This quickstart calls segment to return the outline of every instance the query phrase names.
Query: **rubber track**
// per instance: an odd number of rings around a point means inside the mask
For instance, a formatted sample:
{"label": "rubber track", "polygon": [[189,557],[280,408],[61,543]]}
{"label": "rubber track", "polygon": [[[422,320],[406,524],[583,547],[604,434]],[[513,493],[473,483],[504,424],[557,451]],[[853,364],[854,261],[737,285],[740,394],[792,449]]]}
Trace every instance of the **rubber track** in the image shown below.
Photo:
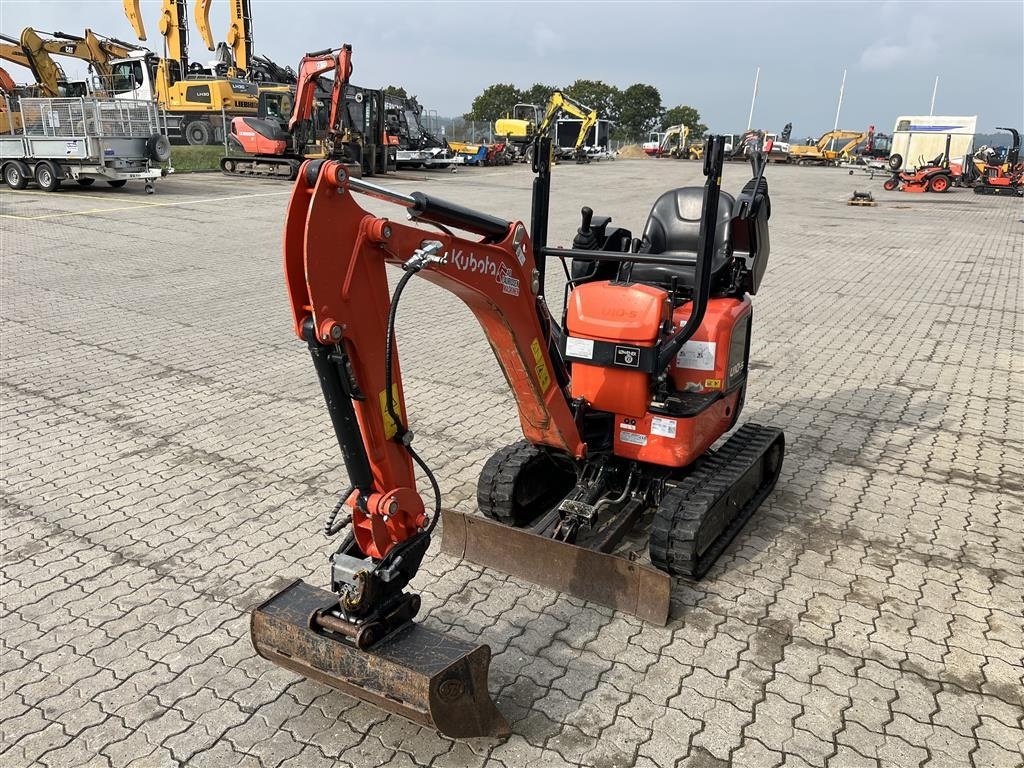
{"label": "rubber track", "polygon": [[512,513],[515,483],[519,473],[526,464],[537,456],[540,451],[526,441],[520,441],[499,450],[488,459],[478,481],[477,499],[480,511],[487,517],[511,526],[515,525]]}
{"label": "rubber track", "polygon": [[775,472],[742,507],[717,538],[702,555],[697,556],[695,551],[696,541],[706,514],[755,463],[763,461],[773,443],[783,438],[781,430],[746,423],[715,453],[707,457],[699,468],[674,485],[669,486],[655,512],[649,544],[651,558],[654,565],[674,576],[699,578],[704,575],[775,485],[781,468],[781,459]]}

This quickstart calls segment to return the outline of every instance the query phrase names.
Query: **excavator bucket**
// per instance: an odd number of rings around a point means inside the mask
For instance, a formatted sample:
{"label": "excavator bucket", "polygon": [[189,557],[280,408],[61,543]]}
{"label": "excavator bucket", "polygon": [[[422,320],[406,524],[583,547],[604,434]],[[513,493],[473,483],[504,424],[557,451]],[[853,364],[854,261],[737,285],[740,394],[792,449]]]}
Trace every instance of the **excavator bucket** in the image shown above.
{"label": "excavator bucket", "polygon": [[508,723],[490,700],[487,685],[491,649],[485,645],[473,645],[411,622],[365,651],[344,637],[331,632],[321,614],[337,604],[338,596],[297,580],[251,612],[251,638],[257,654],[279,665],[453,738],[498,737],[510,735]]}
{"label": "excavator bucket", "polygon": [[566,543],[519,528],[510,527],[477,515],[466,515],[445,509],[442,513],[442,552],[457,558],[467,560],[543,586],[628,613],[660,626],[667,624],[670,608],[671,577],[656,568],[610,553]]}

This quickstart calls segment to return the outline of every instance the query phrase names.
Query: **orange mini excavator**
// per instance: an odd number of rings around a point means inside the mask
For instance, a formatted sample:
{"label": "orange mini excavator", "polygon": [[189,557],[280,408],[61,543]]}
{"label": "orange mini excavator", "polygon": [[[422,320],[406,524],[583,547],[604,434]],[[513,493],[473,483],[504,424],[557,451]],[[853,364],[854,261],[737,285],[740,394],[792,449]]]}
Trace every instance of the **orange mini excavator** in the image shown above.
{"label": "orange mini excavator", "polygon": [[[233,118],[228,139],[233,149],[246,155],[228,155],[220,161],[221,171],[229,175],[259,176],[294,179],[302,162],[309,157],[330,158],[343,161],[356,168],[362,150],[352,142],[351,132],[346,131],[346,90],[352,70],[352,49],[349,44],[339,49],[329,49],[305,54],[300,63],[294,95],[287,91],[266,91],[260,94],[259,116],[242,116]],[[324,135],[318,135],[314,112],[318,87],[323,79],[331,79],[329,120]]]}
{"label": "orange mini excavator", "polygon": [[[724,139],[711,136],[705,158],[706,185],[669,190],[657,198],[640,238],[585,209],[571,249],[547,247],[550,138],[537,140],[531,228],[417,192],[401,194],[350,176],[338,161],[308,161],[298,175],[288,209],[284,242],[285,273],[296,335],[308,345],[351,484],[328,516],[325,533],[342,539],[331,559],[329,591],[296,581],[252,611],[252,644],[268,660],[456,738],[508,734],[508,726],[486,691],[491,650],[412,622],[421,599],[407,590],[443,517],[443,551],[663,624],[668,620],[671,576],[697,578],[703,575],[775,485],[783,462],[784,436],[776,429],[747,424],[719,442],[738,422],[747,386],[753,303],[768,261],[770,204],[763,152],[751,152],[753,176],[736,198],[720,190]],[[477,485],[481,516],[443,512],[437,480],[415,450],[395,339],[395,322],[404,288],[417,275],[458,295],[479,321],[515,398],[524,439],[493,454]],[[544,295],[546,260],[560,259],[568,277],[561,321],[552,316]],[[409,223],[371,215],[357,201],[363,194],[397,205]],[[432,487],[432,503],[426,505],[413,474],[417,465]],[[392,294],[385,269],[389,264],[404,271]],[[648,555],[636,551],[636,534],[649,531]]]}

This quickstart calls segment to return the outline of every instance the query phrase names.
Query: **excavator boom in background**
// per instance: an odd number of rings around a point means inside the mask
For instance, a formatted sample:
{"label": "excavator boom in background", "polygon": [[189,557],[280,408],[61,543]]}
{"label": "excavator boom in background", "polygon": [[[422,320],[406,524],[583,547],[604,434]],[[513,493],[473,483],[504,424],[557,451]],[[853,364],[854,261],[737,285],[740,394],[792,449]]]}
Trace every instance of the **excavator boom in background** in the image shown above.
{"label": "excavator boom in background", "polygon": [[543,112],[536,105],[524,104],[517,104],[513,111],[513,116],[496,120],[494,128],[495,134],[515,146],[519,148],[522,159],[527,160],[532,157],[532,147],[543,137],[549,135],[553,124],[560,114],[569,114],[580,119],[581,123],[573,149],[574,154],[578,162],[586,162],[587,158],[583,146],[589,132],[597,124],[598,118],[597,112],[586,107],[559,91],[553,91]]}
{"label": "excavator boom in background", "polygon": [[[110,88],[117,98],[148,100],[155,98],[166,111],[169,134],[184,138],[189,144],[202,145],[223,141],[228,126],[222,116],[253,115],[257,114],[259,91],[256,84],[242,79],[217,74],[201,63],[190,60],[188,48],[188,20],[185,0],[161,0],[158,28],[163,39],[165,54],[162,58],[147,51],[134,52],[128,57],[111,62],[112,80]],[[140,40],[146,40],[146,35],[140,10],[140,0],[124,0],[125,13]]]}
{"label": "excavator boom in background", "polygon": [[833,130],[822,135],[814,145],[799,145],[791,144],[789,150],[789,161],[801,165],[815,164],[820,165],[837,165],[841,160],[851,157],[856,147],[867,139],[869,135],[869,131]]}
{"label": "excavator boom in background", "polygon": [[[663,624],[668,620],[671,576],[702,577],[774,486],[783,465],[784,439],[780,431],[747,423],[714,451],[710,446],[737,424],[746,392],[754,294],[767,267],[769,202],[764,153],[752,156],[753,176],[736,198],[721,190],[724,139],[711,136],[704,162],[705,186],[668,190],[655,202],[641,238],[586,209],[571,249],[548,248],[551,138],[543,135],[535,148],[532,226],[463,207],[420,192],[402,194],[351,176],[342,162],[306,161],[296,179],[285,222],[284,263],[294,331],[311,355],[349,479],[323,529],[328,538],[343,534],[331,561],[328,592],[297,580],[256,608],[251,615],[252,642],[260,656],[454,737],[507,735],[509,728],[487,693],[488,647],[467,645],[444,632],[413,623],[421,598],[408,590],[444,513],[442,551]],[[444,510],[437,479],[415,449],[394,332],[403,289],[416,274],[457,295],[476,316],[514,396],[524,439],[495,452],[479,477],[477,496],[483,517]],[[561,321],[552,316],[544,299],[545,262],[560,258],[573,277]],[[359,194],[400,206],[412,221],[373,216],[358,204]],[[634,528],[649,528],[648,561],[626,535]],[[429,506],[417,489],[416,467],[433,488]],[[404,272],[392,293],[386,272],[388,263]]]}
{"label": "excavator boom in background", "polygon": [[53,41],[45,41],[32,28],[25,28],[19,40],[0,34],[0,58],[27,68],[31,71],[36,84],[35,88],[40,96],[51,98],[62,97],[79,97],[89,95],[91,88],[87,81],[69,80],[58,63],[53,60],[51,53],[71,55],[60,49],[64,45]]}
{"label": "excavator boom in background", "polygon": [[393,166],[394,149],[385,145],[383,91],[355,87],[349,81],[352,69],[350,45],[338,49],[320,51],[304,55],[298,67],[298,81],[293,94],[291,89],[261,93],[259,117],[236,117],[232,122],[229,140],[232,149],[240,154],[230,154],[221,160],[220,169],[227,175],[269,177],[294,179],[302,162],[309,158],[327,158],[344,162],[353,175],[383,173]]}

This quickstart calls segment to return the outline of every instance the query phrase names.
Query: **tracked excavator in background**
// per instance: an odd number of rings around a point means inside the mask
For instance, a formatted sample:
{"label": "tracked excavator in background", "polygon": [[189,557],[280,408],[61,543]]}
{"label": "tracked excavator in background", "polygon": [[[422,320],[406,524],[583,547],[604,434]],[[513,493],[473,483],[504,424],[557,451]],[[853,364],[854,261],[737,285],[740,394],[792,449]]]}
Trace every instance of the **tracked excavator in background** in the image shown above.
{"label": "tracked excavator in background", "polygon": [[[571,249],[548,246],[551,138],[542,135],[535,149],[531,227],[417,192],[397,192],[349,175],[344,162],[306,161],[297,177],[285,221],[284,266],[294,331],[311,355],[350,482],[327,517],[324,534],[341,539],[330,560],[329,591],[297,580],[251,611],[251,638],[257,653],[275,663],[455,738],[506,735],[509,727],[486,691],[490,649],[413,622],[421,597],[407,589],[443,519],[442,551],[664,625],[668,620],[672,577],[701,578],[776,484],[783,461],[784,437],[778,429],[746,423],[713,450],[712,445],[738,424],[748,385],[752,306],[768,262],[770,204],[764,151],[752,155],[753,176],[736,197],[721,190],[724,140],[710,136],[704,160],[705,185],[668,190],[656,200],[639,238],[586,207]],[[479,517],[445,510],[436,479],[417,451],[412,429],[414,408],[405,401],[395,329],[404,289],[417,276],[458,295],[478,319],[515,398],[524,439],[498,450],[486,463],[478,483]],[[545,263],[560,260],[568,278],[562,317],[553,316],[545,297]],[[410,223],[369,213],[357,200],[365,196],[392,204]],[[638,551],[631,533],[649,533],[646,555]],[[417,466],[432,488],[426,499],[417,488]],[[393,292],[388,287],[387,264],[402,270]]]}
{"label": "tracked excavator in background", "polygon": [[531,162],[533,153],[539,139],[548,135],[557,118],[563,113],[571,115],[582,120],[573,151],[577,162],[584,163],[590,161],[583,146],[589,132],[598,122],[598,113],[559,91],[553,91],[543,112],[538,106],[530,104],[518,104],[514,107],[512,117],[501,118],[495,122],[494,130],[496,135],[504,138],[507,142],[516,147],[523,162]]}
{"label": "tracked excavator in background", "polygon": [[869,131],[834,130],[823,134],[814,145],[791,145],[789,152],[789,161],[801,165],[838,165],[842,160],[851,156],[858,145],[868,139]]}
{"label": "tracked excavator in background", "polygon": [[1012,137],[1012,144],[1008,149],[1005,157],[1002,161],[992,162],[989,154],[980,152],[981,156],[977,161],[980,165],[979,178],[974,187],[974,194],[1008,196],[1024,196],[1024,164],[1020,160],[1020,151],[1021,143],[1020,132],[1014,128],[997,127],[997,130],[1010,133]]}
{"label": "tracked excavator in background", "polygon": [[[220,166],[223,173],[236,176],[294,179],[302,162],[310,158],[328,158],[344,163],[349,174],[358,176],[385,172],[394,165],[394,148],[384,145],[383,92],[356,87],[350,83],[352,48],[347,45],[339,49],[330,49],[306,54],[300,62],[294,96],[290,90],[283,93],[261,93],[260,117],[236,117],[231,124],[229,142],[232,150],[244,154],[231,154],[221,159]],[[320,103],[328,104],[326,125],[318,109]]]}
{"label": "tracked excavator in background", "polygon": [[0,33],[0,58],[27,68],[31,71],[35,82],[34,89],[38,96],[49,98],[68,97],[80,97],[90,95],[90,87],[87,81],[69,79],[56,61],[49,55],[60,51],[50,51],[45,43],[33,29],[25,28],[19,40]]}

